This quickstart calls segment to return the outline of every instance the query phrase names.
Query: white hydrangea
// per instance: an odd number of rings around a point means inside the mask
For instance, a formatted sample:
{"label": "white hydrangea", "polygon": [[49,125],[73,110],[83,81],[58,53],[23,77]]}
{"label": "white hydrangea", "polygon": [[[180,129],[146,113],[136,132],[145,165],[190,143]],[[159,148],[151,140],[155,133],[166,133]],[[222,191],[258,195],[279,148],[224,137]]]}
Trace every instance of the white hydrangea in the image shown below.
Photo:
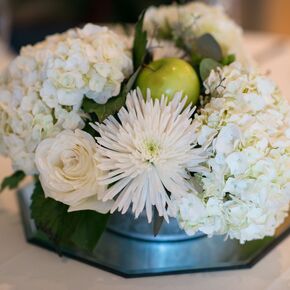
{"label": "white hydrangea", "polygon": [[192,49],[195,39],[200,36],[206,33],[211,33],[221,46],[224,56],[234,54],[239,61],[245,64],[249,63],[249,56],[247,55],[243,46],[243,38],[241,28],[230,19],[225,13],[221,6],[212,6],[197,2],[190,2],[190,3],[183,5],[172,4],[172,5],[156,7],[150,7],[147,11],[145,17],[145,29],[152,35],[157,35],[162,38],[167,38],[182,39],[189,49]]}
{"label": "white hydrangea", "polygon": [[172,29],[179,21],[179,13],[181,6],[175,3],[169,5],[162,5],[158,7],[152,6],[147,9],[144,20],[144,26],[149,35],[156,35],[162,38],[168,38],[172,36]]}
{"label": "white hydrangea", "polygon": [[47,102],[48,106],[53,107],[56,102],[66,106],[80,106],[84,95],[98,103],[102,104],[106,103],[108,99],[119,94],[121,81],[132,72],[132,60],[126,52],[126,48],[124,43],[120,37],[106,27],[89,24],[82,29],[72,30],[68,31],[65,41],[56,41],[55,52],[46,62],[46,70],[47,78],[44,82],[42,87],[40,93],[43,98]]}
{"label": "white hydrangea", "polygon": [[153,60],[156,60],[164,58],[169,58],[173,57],[174,58],[178,58],[188,60],[186,57],[187,57],[186,52],[180,48],[177,47],[173,41],[163,40],[164,39],[150,38],[148,44],[148,49],[152,54]]}
{"label": "white hydrangea", "polygon": [[55,136],[64,129],[73,130],[77,128],[83,128],[85,115],[81,109],[82,101],[85,96],[101,104],[106,103],[109,98],[118,95],[121,82],[132,73],[132,61],[125,44],[123,40],[107,28],[89,24],[82,29],[73,29],[63,34],[51,36],[44,41],[33,46],[24,47],[19,55],[10,65],[7,70],[0,78],[0,153],[6,154],[12,159],[15,170],[22,170],[29,175],[37,173],[34,161],[34,155],[37,145],[44,139]]}
{"label": "white hydrangea", "polygon": [[287,214],[290,195],[290,173],[288,169],[290,165],[290,109],[288,103],[281,95],[274,83],[266,77],[253,71],[246,71],[238,62],[229,66],[213,71],[205,82],[206,92],[212,96],[210,100],[195,118],[199,144],[203,145],[210,142],[209,147],[212,156],[207,163],[209,170],[200,175],[196,175],[194,180],[202,189],[199,196],[188,195],[179,200],[179,218],[180,224],[190,235],[200,230],[209,235],[218,234],[226,234],[232,238],[236,238],[243,242],[249,240],[262,238],[267,235],[273,235],[278,225],[282,223]]}
{"label": "white hydrangea", "polygon": [[[172,57],[185,59],[186,60],[190,60],[187,55],[185,51],[177,46],[173,40],[159,38],[152,35],[147,35],[147,49],[152,55],[153,60],[157,60],[163,58],[168,58]],[[120,36],[124,41],[128,50],[133,50],[134,35],[134,31],[133,26],[126,27],[126,30],[123,26],[117,25],[111,25],[110,28]]]}

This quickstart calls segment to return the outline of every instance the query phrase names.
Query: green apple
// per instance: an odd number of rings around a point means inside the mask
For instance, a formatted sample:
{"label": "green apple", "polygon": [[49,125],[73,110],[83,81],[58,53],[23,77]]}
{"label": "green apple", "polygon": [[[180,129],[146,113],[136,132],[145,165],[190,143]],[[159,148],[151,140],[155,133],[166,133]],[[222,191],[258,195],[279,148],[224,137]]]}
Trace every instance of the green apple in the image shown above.
{"label": "green apple", "polygon": [[136,82],[136,86],[139,87],[144,96],[146,96],[147,88],[151,89],[151,95],[153,99],[160,99],[161,95],[166,95],[170,101],[177,92],[183,92],[183,97],[187,95],[187,101],[186,106],[191,102],[194,106],[198,101],[200,93],[200,82],[196,72],[190,64],[185,61],[181,59],[175,58],[164,58],[152,62],[141,70]]}

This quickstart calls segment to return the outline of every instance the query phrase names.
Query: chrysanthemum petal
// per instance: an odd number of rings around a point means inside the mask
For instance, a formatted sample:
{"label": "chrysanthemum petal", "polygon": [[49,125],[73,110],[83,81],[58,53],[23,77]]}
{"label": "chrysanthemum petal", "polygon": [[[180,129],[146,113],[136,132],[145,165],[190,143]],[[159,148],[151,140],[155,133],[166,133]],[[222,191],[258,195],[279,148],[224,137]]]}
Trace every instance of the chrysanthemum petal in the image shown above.
{"label": "chrysanthemum petal", "polygon": [[185,108],[186,98],[182,98],[182,93],[177,93],[171,102],[163,95],[160,100],[152,100],[149,90],[145,100],[140,90],[138,89],[129,93],[126,100],[126,105],[118,113],[118,120],[111,116],[101,124],[96,124],[100,137],[96,137],[98,150],[101,156],[99,163],[99,168],[107,173],[100,183],[109,186],[103,197],[104,201],[115,200],[111,212],[118,210],[125,213],[130,207],[136,218],[145,210],[149,222],[151,222],[154,206],[160,215],[168,222],[170,216],[174,216],[175,212],[172,197],[183,195],[190,189],[188,181],[190,177],[188,173],[188,164],[191,171],[200,171],[200,163],[205,160],[203,149],[195,149],[193,144],[196,144],[195,128],[193,127],[191,118],[194,108],[189,107]]}

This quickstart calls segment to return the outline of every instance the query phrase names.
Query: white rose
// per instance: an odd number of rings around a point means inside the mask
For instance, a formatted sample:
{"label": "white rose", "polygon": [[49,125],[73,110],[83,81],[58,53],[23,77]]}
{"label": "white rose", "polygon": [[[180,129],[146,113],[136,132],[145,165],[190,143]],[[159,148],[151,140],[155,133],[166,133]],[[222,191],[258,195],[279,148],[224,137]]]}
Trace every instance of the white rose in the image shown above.
{"label": "white rose", "polygon": [[96,148],[96,144],[92,136],[85,132],[78,129],[75,132],[68,130],[62,132],[54,138],[50,138],[45,140],[40,143],[36,151],[35,163],[40,173],[40,179],[45,195],[70,206],[69,211],[91,209],[103,213],[110,211],[111,204],[100,200],[105,187],[99,184],[98,179],[103,173],[97,168]]}

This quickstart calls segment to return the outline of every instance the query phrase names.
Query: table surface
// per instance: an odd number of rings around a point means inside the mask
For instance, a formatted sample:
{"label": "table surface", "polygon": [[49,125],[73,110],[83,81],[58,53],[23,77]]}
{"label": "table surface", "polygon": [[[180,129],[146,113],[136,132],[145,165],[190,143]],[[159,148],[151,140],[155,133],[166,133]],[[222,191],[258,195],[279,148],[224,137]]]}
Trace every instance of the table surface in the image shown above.
{"label": "table surface", "polygon": [[[26,243],[22,227],[15,194],[7,189],[0,197],[0,290],[75,290],[84,289],[111,290],[115,289],[124,290],[176,289],[180,290],[189,289],[199,289],[206,290],[210,289],[237,290],[241,289],[254,290],[279,290],[290,289],[290,237],[287,238],[251,269],[219,272],[188,274],[172,276],[126,279],[106,272],[67,258],[59,258],[56,254]],[[270,76],[278,83],[284,94],[290,101],[290,39],[281,36],[249,33],[246,36],[246,45],[263,69],[269,72]],[[9,160],[0,157],[0,180],[12,172]]]}

